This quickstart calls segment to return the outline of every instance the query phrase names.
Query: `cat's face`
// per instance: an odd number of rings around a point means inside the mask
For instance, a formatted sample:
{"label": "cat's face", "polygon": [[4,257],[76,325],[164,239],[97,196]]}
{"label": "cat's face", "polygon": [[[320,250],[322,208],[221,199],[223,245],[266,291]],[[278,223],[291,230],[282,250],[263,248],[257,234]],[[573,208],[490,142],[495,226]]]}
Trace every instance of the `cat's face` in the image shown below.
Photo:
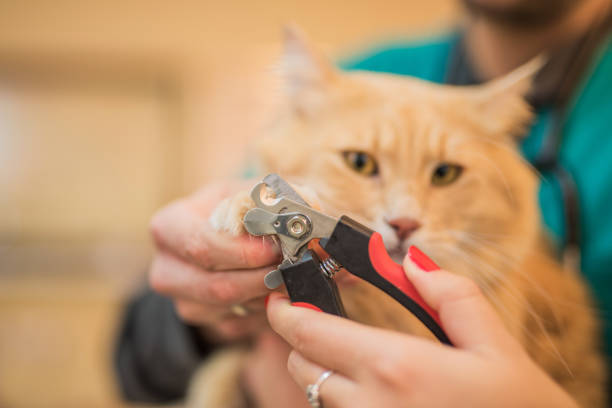
{"label": "cat's face", "polygon": [[410,245],[417,245],[443,266],[460,273],[472,274],[473,269],[489,269],[487,280],[519,258],[533,242],[537,233],[536,177],[517,152],[513,135],[529,121],[530,114],[521,94],[525,88],[524,73],[486,87],[462,89],[434,85],[412,79],[371,73],[337,73],[310,52],[305,52],[300,61],[297,77],[289,78],[294,83],[287,111],[273,134],[262,142],[260,149],[267,169],[309,186],[318,193],[324,210],[333,215],[347,214],[380,232],[390,253],[399,259]]}

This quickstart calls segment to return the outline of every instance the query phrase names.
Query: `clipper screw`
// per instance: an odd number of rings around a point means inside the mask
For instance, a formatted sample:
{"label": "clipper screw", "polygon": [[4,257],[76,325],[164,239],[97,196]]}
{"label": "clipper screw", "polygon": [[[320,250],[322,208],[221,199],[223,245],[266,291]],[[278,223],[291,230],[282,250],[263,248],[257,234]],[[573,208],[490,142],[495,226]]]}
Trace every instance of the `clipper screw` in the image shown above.
{"label": "clipper screw", "polygon": [[287,224],[288,226],[288,233],[295,238],[299,238],[306,234],[310,232],[310,223],[307,218],[302,216],[296,215],[289,220]]}

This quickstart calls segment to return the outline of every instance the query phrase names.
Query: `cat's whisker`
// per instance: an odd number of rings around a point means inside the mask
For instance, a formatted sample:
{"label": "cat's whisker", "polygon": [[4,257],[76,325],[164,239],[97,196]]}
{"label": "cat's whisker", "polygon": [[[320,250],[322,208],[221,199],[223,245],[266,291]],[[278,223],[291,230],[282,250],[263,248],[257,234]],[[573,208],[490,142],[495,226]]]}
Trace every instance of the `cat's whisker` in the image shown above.
{"label": "cat's whisker", "polygon": [[[515,265],[510,269],[515,273],[534,289],[541,298],[548,303],[548,307],[556,323],[560,324],[561,320],[558,311],[559,306],[571,307],[581,312],[591,314],[597,314],[597,308],[577,302],[570,302],[563,299],[554,298],[525,271],[518,267],[517,263],[509,257],[507,257],[507,262]],[[496,254],[503,258],[505,254],[501,246],[495,243],[489,241],[485,241],[478,239],[473,240],[478,241],[481,249],[493,251],[494,249]],[[513,293],[517,294],[524,298],[521,291],[512,284]],[[552,339],[547,338],[547,342],[552,343]],[[472,233],[466,233],[467,237]],[[483,247],[489,247],[486,249]]]}
{"label": "cat's whisker", "polygon": [[466,240],[472,245],[478,246],[479,250],[490,253],[491,255],[495,257],[514,273],[518,274],[522,278],[537,291],[539,295],[543,297],[547,302],[550,309],[551,310],[556,321],[559,323],[560,319],[556,312],[556,306],[558,303],[536,282],[524,271],[520,267],[518,261],[507,255],[501,246],[492,242],[479,239],[472,237],[470,238],[466,236]]}
{"label": "cat's whisker", "polygon": [[523,164],[536,174],[541,180],[543,177],[542,173],[534,166],[522,155],[519,152],[515,147],[511,146],[504,142],[492,139],[484,139],[480,141],[500,148],[513,155],[515,159],[519,160]]}
{"label": "cat's whisker", "polygon": [[470,236],[475,236],[485,238],[511,239],[516,240],[519,238],[514,234],[506,234],[489,232],[475,231],[468,231],[452,230],[450,231],[466,234]]}
{"label": "cat's whisker", "polygon": [[460,240],[464,236],[473,237],[476,239],[487,240],[484,242],[494,242],[498,241],[511,242],[517,241],[518,242],[522,242],[521,239],[514,234],[506,234],[489,232],[475,231],[467,231],[455,229],[445,229],[445,230],[429,235],[436,238],[436,239],[442,237],[446,239],[448,234],[456,239]]}
{"label": "cat's whisker", "polygon": [[507,254],[505,250],[500,246],[491,240],[487,240],[473,236],[471,236],[467,233],[457,233],[459,234],[454,234],[457,241],[472,249],[472,252],[479,252],[485,255],[499,263],[501,263],[505,270],[510,270],[517,269],[519,261],[513,257]]}
{"label": "cat's whisker", "polygon": [[[494,288],[490,281],[486,279],[482,276],[477,274],[471,276],[476,279],[477,283],[481,288],[487,297],[487,299],[495,304],[500,312],[505,314],[507,319],[511,321],[516,321],[515,315],[509,310],[507,306],[502,303],[497,297],[496,289],[504,286],[498,285]],[[472,259],[470,255],[459,250],[455,247],[449,247],[448,249],[467,264],[475,271],[481,271],[484,266],[481,262]],[[528,332],[525,324],[518,320],[516,323],[526,335],[535,338],[533,334]],[[525,307],[525,302],[513,296],[512,300],[516,302],[519,306]]]}
{"label": "cat's whisker", "polygon": [[[569,374],[573,376],[573,373],[567,362],[560,352],[546,328],[540,315],[536,312],[531,304],[522,294],[518,288],[509,282],[504,285],[500,285],[499,288],[505,292],[518,304],[523,306],[527,312],[534,320],[551,349],[552,353],[538,343],[538,337],[529,331],[525,323],[521,323],[523,334],[532,340],[534,344],[539,345],[542,350],[549,353],[557,358],[563,365]],[[559,320],[553,309],[551,309],[553,316],[557,324],[560,324]]]}
{"label": "cat's whisker", "polygon": [[[525,271],[519,267],[518,262],[512,260],[508,257],[506,262],[510,264],[511,261],[512,271],[517,274],[536,290],[539,295],[547,301],[549,306],[557,321],[559,321],[559,317],[557,314],[557,306],[564,303],[567,304],[573,304],[569,302],[563,302],[558,299],[553,299],[553,297]],[[494,243],[475,239],[482,247],[482,249],[486,251],[486,247],[495,247],[495,254],[500,256],[500,261],[505,255],[502,248],[498,245]]]}
{"label": "cat's whisker", "polygon": [[[470,243],[475,241],[480,246],[491,247],[497,251],[496,255],[505,261],[512,261],[511,266],[516,266],[519,261],[515,256],[509,254],[509,248],[513,248],[510,244],[515,240],[518,246],[521,242],[516,238],[508,236],[490,234],[492,235],[484,234],[480,234],[472,232],[456,230],[448,230],[448,234],[452,235],[457,242],[462,243]],[[498,241],[502,241],[506,244],[504,246]]]}
{"label": "cat's whisker", "polygon": [[[495,293],[493,288],[489,282],[478,275],[474,274],[472,277],[476,279],[478,284],[483,290],[486,295],[491,295],[486,297],[495,303],[507,316],[510,320],[513,316],[509,309],[493,296]],[[477,269],[477,267],[474,262],[467,253],[461,251],[457,248],[453,246],[446,246],[448,250],[472,268]]]}
{"label": "cat's whisker", "polygon": [[515,206],[517,205],[517,202],[513,192],[502,170],[489,158],[483,154],[474,151],[470,151],[467,155],[471,155],[475,156],[479,158],[492,167],[503,183],[506,193],[512,205]]}
{"label": "cat's whisker", "polygon": [[536,174],[542,179],[542,174],[513,146],[511,146],[504,142],[492,139],[484,139],[480,141],[497,147],[502,149],[511,154],[514,158],[518,160],[524,165],[532,170]]}
{"label": "cat's whisker", "polygon": [[[540,346],[541,349],[557,358],[563,365],[569,374],[573,376],[573,372],[555,344],[552,338],[549,334],[543,322],[542,318],[535,310],[529,301],[525,298],[517,287],[509,282],[504,285],[500,285],[499,288],[510,296],[510,299],[516,302],[520,306],[522,306],[533,319],[550,347],[550,350],[544,347],[538,343],[538,337],[528,329],[526,323],[521,323],[521,327],[524,335],[533,341],[533,344]],[[553,309],[551,309],[557,324],[560,324],[559,320]]]}
{"label": "cat's whisker", "polygon": [[467,235],[463,237],[465,243],[479,249],[481,251],[486,253],[504,265],[507,269],[517,269],[520,261],[513,256],[508,254],[506,250],[498,244],[489,240]]}
{"label": "cat's whisker", "polygon": [[[573,373],[567,362],[563,357],[554,343],[542,321],[541,317],[537,313],[515,285],[507,279],[505,275],[491,265],[479,259],[474,260],[469,253],[462,252],[455,246],[444,244],[444,247],[473,268],[473,271],[478,271],[489,275],[504,281],[504,285],[496,285],[495,288],[488,281],[478,274],[471,275],[477,279],[477,282],[484,292],[490,295],[486,297],[506,313],[508,319],[514,320],[513,314],[495,298],[495,289],[502,290],[509,295],[510,299],[515,302],[519,306],[523,307],[536,323],[550,347],[550,350],[541,346],[542,350],[552,355],[560,361],[569,374],[573,376]],[[537,341],[537,337],[529,331],[525,323],[519,321],[518,324],[523,334],[527,337],[532,340],[534,345],[540,345]],[[556,315],[555,320],[559,321]]]}
{"label": "cat's whisker", "polygon": [[[521,267],[520,269],[517,261],[512,268],[513,272],[519,275],[538,292],[538,294],[548,301],[551,311],[556,314],[557,308],[556,306],[563,305],[576,308],[590,312],[597,309],[594,307],[577,302],[569,302],[564,299],[554,298],[539,284],[525,271]],[[495,247],[498,252],[497,253],[501,257],[505,256],[503,248],[498,244],[492,242],[479,240],[477,237],[475,240],[484,246]],[[471,232],[467,232],[468,236],[472,234]],[[559,320],[558,316],[555,317]]]}

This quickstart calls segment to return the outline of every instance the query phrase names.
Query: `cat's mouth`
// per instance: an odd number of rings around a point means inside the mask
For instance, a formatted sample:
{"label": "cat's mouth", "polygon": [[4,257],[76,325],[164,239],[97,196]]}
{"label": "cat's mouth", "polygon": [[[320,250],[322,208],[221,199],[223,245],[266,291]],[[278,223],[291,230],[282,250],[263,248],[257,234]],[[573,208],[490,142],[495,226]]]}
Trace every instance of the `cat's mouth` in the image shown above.
{"label": "cat's mouth", "polygon": [[401,245],[400,245],[387,250],[391,258],[397,263],[402,263],[404,258],[406,254],[406,252],[402,247]]}

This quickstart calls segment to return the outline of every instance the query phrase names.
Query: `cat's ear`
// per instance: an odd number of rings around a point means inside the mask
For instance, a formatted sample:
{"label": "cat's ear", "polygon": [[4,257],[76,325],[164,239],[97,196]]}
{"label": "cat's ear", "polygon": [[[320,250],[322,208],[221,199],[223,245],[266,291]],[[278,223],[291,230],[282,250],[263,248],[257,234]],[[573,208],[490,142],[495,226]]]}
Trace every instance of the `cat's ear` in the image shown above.
{"label": "cat's ear", "polygon": [[484,126],[487,131],[496,134],[515,137],[523,135],[526,127],[533,118],[533,111],[526,98],[532,89],[534,77],[544,64],[547,58],[543,56],[538,56],[503,77],[494,80],[479,87],[476,96],[476,108],[479,122]]}
{"label": "cat's ear", "polygon": [[296,26],[285,26],[284,31],[284,49],[281,61],[281,74],[284,80],[285,90],[290,103],[296,113],[310,115],[322,108],[326,101],[331,85],[337,77],[338,73],[336,69],[328,58],[310,44],[303,33]]}

